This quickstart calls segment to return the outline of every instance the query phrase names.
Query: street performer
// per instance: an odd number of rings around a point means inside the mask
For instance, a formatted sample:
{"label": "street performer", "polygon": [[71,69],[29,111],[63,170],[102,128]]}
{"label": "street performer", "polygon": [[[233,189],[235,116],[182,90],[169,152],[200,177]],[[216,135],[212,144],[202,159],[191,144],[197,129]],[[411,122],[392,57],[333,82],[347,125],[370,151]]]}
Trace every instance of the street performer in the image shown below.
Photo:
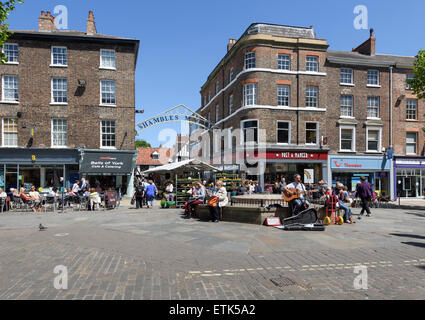
{"label": "street performer", "polygon": [[283,188],[286,193],[289,194],[294,195],[299,194],[299,197],[294,198],[291,202],[290,200],[290,207],[291,205],[293,211],[292,214],[295,215],[306,209],[310,206],[310,204],[305,198],[306,193],[306,189],[304,185],[301,181],[301,175],[297,174],[294,177],[294,182],[291,183],[287,185]]}

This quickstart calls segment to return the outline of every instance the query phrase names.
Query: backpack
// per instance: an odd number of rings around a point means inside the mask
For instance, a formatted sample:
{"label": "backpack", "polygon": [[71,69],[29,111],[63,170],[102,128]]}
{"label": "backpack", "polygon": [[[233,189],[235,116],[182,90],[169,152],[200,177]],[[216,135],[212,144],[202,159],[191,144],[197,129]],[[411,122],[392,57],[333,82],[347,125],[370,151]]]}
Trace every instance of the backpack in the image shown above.
{"label": "backpack", "polygon": [[142,196],[144,190],[144,186],[143,185],[139,185],[136,189],[136,195],[138,196]]}

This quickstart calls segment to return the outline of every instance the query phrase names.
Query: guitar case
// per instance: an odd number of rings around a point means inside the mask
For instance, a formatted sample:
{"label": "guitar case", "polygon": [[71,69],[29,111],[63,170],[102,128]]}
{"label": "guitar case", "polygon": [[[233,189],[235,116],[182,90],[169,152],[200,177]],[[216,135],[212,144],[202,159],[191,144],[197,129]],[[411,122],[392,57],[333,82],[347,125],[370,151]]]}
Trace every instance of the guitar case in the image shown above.
{"label": "guitar case", "polygon": [[284,219],[283,222],[284,230],[293,231],[299,230],[306,231],[325,231],[325,226],[318,223],[318,215],[317,210],[313,208],[309,208],[292,217]]}

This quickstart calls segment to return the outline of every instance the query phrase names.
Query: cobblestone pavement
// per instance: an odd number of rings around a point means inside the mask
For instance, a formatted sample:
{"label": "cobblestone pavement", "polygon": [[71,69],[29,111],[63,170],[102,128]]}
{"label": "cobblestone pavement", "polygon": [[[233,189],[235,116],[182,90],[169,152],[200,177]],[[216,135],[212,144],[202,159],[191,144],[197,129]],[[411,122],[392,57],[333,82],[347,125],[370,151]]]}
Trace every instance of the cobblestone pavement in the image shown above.
{"label": "cobblestone pavement", "polygon": [[[291,232],[269,227],[225,222],[216,223],[182,219],[180,209],[134,209],[126,207],[113,211],[54,213],[5,213],[0,216],[0,299],[232,299],[236,300],[261,299],[425,299],[425,210],[406,210],[374,209],[372,217],[364,217],[354,225],[330,226],[323,232]],[[53,269],[60,264],[68,269],[68,289],[56,290],[53,285],[56,275]],[[358,265],[367,266],[368,290],[355,290],[353,284],[357,275],[353,270]],[[38,231],[39,222],[48,227],[46,231]]]}

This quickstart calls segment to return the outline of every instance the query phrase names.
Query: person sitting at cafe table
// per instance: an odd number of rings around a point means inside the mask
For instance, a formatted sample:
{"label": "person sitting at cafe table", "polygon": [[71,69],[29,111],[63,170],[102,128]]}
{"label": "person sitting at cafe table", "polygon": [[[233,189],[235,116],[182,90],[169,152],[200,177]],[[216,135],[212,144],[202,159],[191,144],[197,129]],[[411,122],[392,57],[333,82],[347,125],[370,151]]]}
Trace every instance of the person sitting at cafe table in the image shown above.
{"label": "person sitting at cafe table", "polygon": [[41,209],[42,206],[42,202],[44,199],[39,193],[36,189],[36,187],[35,186],[31,186],[29,195],[31,200],[35,201],[34,202],[34,206],[37,210]]}
{"label": "person sitting at cafe table", "polygon": [[98,192],[94,189],[96,188],[92,188],[90,189],[89,198],[89,209],[87,210],[91,210],[94,211],[95,209],[95,205],[100,206],[101,202],[101,199]]}
{"label": "person sitting at cafe table", "polygon": [[310,205],[310,204],[305,198],[306,193],[306,189],[304,185],[301,181],[301,175],[297,174],[295,174],[294,178],[294,182],[291,183],[284,187],[284,191],[289,194],[291,195],[295,195],[300,194],[298,195],[300,196],[295,198],[289,203],[292,208],[293,213],[291,214],[296,215],[305,209],[307,209]]}
{"label": "person sitting at cafe table", "polygon": [[21,187],[20,190],[19,197],[22,199],[23,203],[27,204],[28,203],[31,208],[34,211],[32,212],[37,212],[37,211],[34,205],[33,206],[33,201],[31,199],[25,192],[25,188]]}
{"label": "person sitting at cafe table", "polygon": [[9,205],[7,200],[8,200],[7,194],[4,192],[2,188],[0,188],[0,205],[4,208],[0,209],[0,212],[9,210],[8,209]]}

